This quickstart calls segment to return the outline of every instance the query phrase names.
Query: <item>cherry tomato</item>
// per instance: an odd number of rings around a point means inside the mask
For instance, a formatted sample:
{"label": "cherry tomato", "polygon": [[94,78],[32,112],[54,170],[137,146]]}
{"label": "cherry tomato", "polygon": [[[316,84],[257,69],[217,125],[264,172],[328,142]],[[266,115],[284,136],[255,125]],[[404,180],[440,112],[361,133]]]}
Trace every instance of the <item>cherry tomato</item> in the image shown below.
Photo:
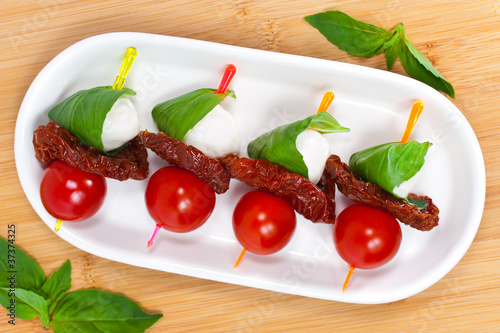
{"label": "cherry tomato", "polygon": [[402,238],[402,234],[400,226],[397,220],[391,215],[381,210],[358,204],[354,204],[344,209],[338,216],[334,228],[334,242],[339,255],[352,267],[364,269],[372,269],[383,265],[390,261],[398,252]]}
{"label": "cherry tomato", "polygon": [[87,219],[95,214],[102,206],[106,195],[107,189],[105,178],[100,175],[82,170],[58,159],[47,167],[43,175],[40,188],[41,199],[44,206],[49,213],[54,217],[60,220],[78,222]]}
{"label": "cherry tomato", "polygon": [[156,221],[157,225],[174,232],[183,233],[195,230],[205,223],[211,214],[214,208],[216,199],[215,193],[211,187],[192,172],[175,166],[168,166],[160,169],[153,174],[148,183],[145,194],[145,199],[147,208],[152,218]]}
{"label": "cherry tomato", "polygon": [[282,200],[262,191],[253,191],[246,194],[240,199],[235,208],[233,215],[233,227],[235,235],[242,246],[249,251],[256,254],[265,255],[271,254],[280,250],[288,244],[294,233],[296,225],[296,217],[295,212],[289,204]]}

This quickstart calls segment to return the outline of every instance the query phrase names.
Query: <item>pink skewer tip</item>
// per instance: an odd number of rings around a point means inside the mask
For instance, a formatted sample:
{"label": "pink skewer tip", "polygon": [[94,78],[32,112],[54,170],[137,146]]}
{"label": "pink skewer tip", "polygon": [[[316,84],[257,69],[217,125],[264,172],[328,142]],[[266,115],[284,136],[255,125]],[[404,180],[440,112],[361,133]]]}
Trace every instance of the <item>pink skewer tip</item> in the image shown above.
{"label": "pink skewer tip", "polygon": [[152,246],[155,239],[162,225],[156,224],[156,226],[150,239],[147,244],[147,248],[150,248]]}

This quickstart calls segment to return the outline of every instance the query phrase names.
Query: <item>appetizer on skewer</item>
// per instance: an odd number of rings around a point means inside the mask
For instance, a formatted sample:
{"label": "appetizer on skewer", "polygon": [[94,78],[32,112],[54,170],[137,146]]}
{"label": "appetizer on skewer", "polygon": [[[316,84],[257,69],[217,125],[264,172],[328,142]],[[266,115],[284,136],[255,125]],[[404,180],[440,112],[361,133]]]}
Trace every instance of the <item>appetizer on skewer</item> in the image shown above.
{"label": "appetizer on skewer", "polygon": [[234,177],[259,190],[248,193],[241,198],[236,207],[233,216],[233,228],[236,236],[243,248],[236,262],[235,267],[239,264],[247,250],[255,254],[265,255],[275,253],[288,244],[294,232],[296,223],[295,210],[306,218],[314,222],[335,223],[335,188],[327,185],[323,190],[316,185],[324,170],[325,162],[329,155],[329,143],[320,133],[346,132],[350,130],[343,127],[326,111],[334,99],[333,92],[326,92],[316,114],[303,120],[279,127],[259,137],[247,145],[250,158],[239,158],[234,155],[228,155],[221,159]]}
{"label": "appetizer on skewer", "polygon": [[156,225],[148,244],[148,248],[152,246],[160,228],[175,232],[189,232],[201,227],[210,216],[215,206],[216,193],[221,194],[229,189],[230,174],[216,158],[231,152],[239,152],[239,139],[235,122],[231,114],[218,105],[228,96],[234,96],[234,92],[226,90],[235,73],[235,67],[228,64],[218,89],[199,89],[156,105],[152,111],[152,116],[160,132],[158,134],[142,131],[140,136],[144,145],[173,166],[164,167],[153,174],[146,189],[145,199],[148,210]]}
{"label": "appetizer on skewer", "polygon": [[55,231],[59,230],[63,220],[76,222],[84,220],[95,214],[103,204],[107,189],[104,176],[121,180],[130,179],[145,179],[148,174],[147,152],[138,139],[139,121],[136,110],[127,97],[136,93],[130,89],[123,88],[125,78],[136,56],[136,50],[130,47],[126,53],[119,73],[113,86],[97,87],[77,92],[52,108],[48,114],[51,120],[47,125],[38,127],[33,136],[36,159],[46,168],[41,181],[40,193],[43,205],[51,215],[57,219]]}
{"label": "appetizer on skewer", "polygon": [[324,175],[332,176],[341,193],[345,194],[356,203],[347,207],[338,215],[333,234],[336,248],[339,254],[349,265],[349,271],[345,280],[342,292],[346,288],[355,269],[371,269],[379,267],[392,260],[398,251],[402,240],[402,232],[397,220],[420,230],[430,230],[437,224],[439,211],[430,198],[416,196],[410,192],[424,164],[426,155],[431,144],[430,142],[420,143],[416,141],[407,142],[411,133],[423,109],[422,101],[414,103],[404,134],[400,142],[392,142],[365,149],[351,155],[349,167],[341,162],[339,157],[333,155],[329,158]]}

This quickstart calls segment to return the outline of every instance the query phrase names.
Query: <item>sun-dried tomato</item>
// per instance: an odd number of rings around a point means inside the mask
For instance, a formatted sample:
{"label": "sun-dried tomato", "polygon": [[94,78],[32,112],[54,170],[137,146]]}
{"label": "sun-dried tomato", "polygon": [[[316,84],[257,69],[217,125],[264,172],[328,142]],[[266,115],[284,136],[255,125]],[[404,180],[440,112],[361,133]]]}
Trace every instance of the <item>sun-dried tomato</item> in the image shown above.
{"label": "sun-dried tomato", "polygon": [[277,164],[264,160],[246,158],[244,157],[240,158],[231,154],[220,159],[221,161],[231,173],[231,177],[235,178],[254,188],[267,192],[291,204],[295,210],[306,218],[314,222],[322,222],[332,224],[335,222],[335,207],[334,192],[329,192],[329,197],[317,186],[304,177],[292,172],[285,168]]}
{"label": "sun-dried tomato", "polygon": [[230,177],[229,171],[224,168],[220,162],[216,159],[208,156],[195,147],[186,145],[180,141],[170,137],[164,133],[155,134],[145,131],[141,131],[139,135],[145,147],[150,149],[163,159],[170,163],[193,172],[200,178],[206,182],[216,193],[220,194],[225,192],[229,189]]}
{"label": "sun-dried tomato", "polygon": [[46,126],[42,125],[34,132],[33,141],[36,159],[45,167],[57,159],[67,162],[83,170],[99,174],[103,176],[123,181],[130,178],[138,180],[142,180],[148,178],[149,168],[149,163],[147,159],[147,151],[138,137],[134,138],[123,150],[113,156],[102,155],[98,150],[83,144],[66,130],[51,120]]}
{"label": "sun-dried tomato", "polygon": [[425,231],[429,230],[438,225],[439,217],[439,209],[433,204],[432,199],[426,196],[418,196],[414,194],[410,194],[411,197],[418,199],[426,200],[428,203],[427,207],[421,210],[402,199],[397,198],[377,185],[367,182],[361,180],[355,176],[347,165],[336,155],[331,155],[328,159],[326,164],[324,176],[327,182],[332,182],[336,184],[339,191],[350,199],[356,202],[361,203],[384,210],[392,215],[401,222],[419,230]]}

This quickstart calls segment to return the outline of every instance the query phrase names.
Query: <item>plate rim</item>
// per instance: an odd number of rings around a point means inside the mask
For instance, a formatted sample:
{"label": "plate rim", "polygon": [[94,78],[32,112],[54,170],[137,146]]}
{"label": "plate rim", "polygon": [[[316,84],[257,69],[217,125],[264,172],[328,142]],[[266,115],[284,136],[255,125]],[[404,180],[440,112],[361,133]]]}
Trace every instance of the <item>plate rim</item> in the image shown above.
{"label": "plate rim", "polygon": [[[166,271],[168,272],[239,285],[247,286],[297,295],[350,303],[365,304],[381,304],[405,299],[423,291],[439,281],[455,267],[469,249],[477,233],[484,212],[486,193],[486,175],[484,159],[479,141],[465,115],[449,100],[445,96],[423,83],[407,76],[379,69],[360,65],[299,55],[257,49],[189,38],[138,32],[113,32],[100,34],[85,38],[67,47],[48,62],[35,78],[28,89],[24,97],[16,120],[14,144],[14,152],[16,168],[23,191],[27,197],[30,204],[40,217],[42,221],[47,224],[32,204],[29,195],[26,191],[26,181],[22,176],[21,153],[23,140],[21,135],[22,131],[23,119],[27,118],[28,111],[26,106],[30,100],[39,82],[44,80],[53,68],[57,67],[58,62],[69,56],[80,48],[94,42],[98,42],[102,39],[117,38],[147,38],[151,40],[158,40],[162,39],[180,43],[224,48],[238,52],[249,52],[257,54],[271,54],[291,60],[299,60],[323,64],[341,71],[354,72],[386,80],[408,83],[426,91],[444,103],[451,104],[454,111],[461,119],[467,129],[467,137],[473,146],[473,150],[476,154],[474,161],[479,172],[477,176],[481,182],[476,189],[480,190],[480,195],[474,198],[477,206],[481,208],[475,212],[476,218],[468,223],[468,229],[474,231],[467,235],[466,240],[461,248],[462,252],[456,253],[438,271],[438,278],[431,281],[424,281],[405,295],[373,302],[367,301],[354,301],[348,298],[344,299],[333,299],[310,294],[296,290],[291,292],[278,287],[269,286],[265,287],[242,283],[249,279],[240,276],[237,282],[231,277],[227,277],[223,274],[206,276],[200,269],[191,270],[188,274],[181,268]],[[57,235],[74,246],[94,255],[114,261],[120,261],[115,258],[111,258],[106,251],[97,253],[93,248],[77,246],[71,242],[72,236],[60,229]],[[120,262],[141,267],[164,271],[144,262],[137,264],[124,261]]]}

